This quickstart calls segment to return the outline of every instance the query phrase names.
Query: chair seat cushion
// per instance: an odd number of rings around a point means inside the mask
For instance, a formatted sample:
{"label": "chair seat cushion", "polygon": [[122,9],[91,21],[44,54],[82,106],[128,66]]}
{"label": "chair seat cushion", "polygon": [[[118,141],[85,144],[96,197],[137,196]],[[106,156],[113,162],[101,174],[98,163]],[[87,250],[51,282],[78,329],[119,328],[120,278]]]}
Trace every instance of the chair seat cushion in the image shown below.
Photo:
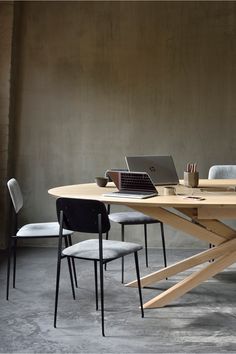
{"label": "chair seat cushion", "polygon": [[[43,223],[35,223],[27,224],[20,228],[16,236],[19,237],[58,237],[59,235],[59,223],[57,222],[47,222]],[[63,231],[63,235],[71,235],[73,232],[69,230],[64,229]]]}
{"label": "chair seat cushion", "polygon": [[[68,256],[72,256],[78,258],[88,259],[93,260],[99,260],[99,243],[98,239],[88,239],[90,240],[83,241],[66,248],[63,250],[62,254]],[[141,250],[142,246],[138,244],[134,243],[124,242],[109,240],[103,240],[103,260],[110,260],[118,258],[137,251]]]}
{"label": "chair seat cushion", "polygon": [[157,223],[161,222],[148,216],[140,212],[131,212],[127,211],[129,212],[121,212],[113,213],[109,214],[109,219],[114,222],[126,225],[134,225],[147,224]]}

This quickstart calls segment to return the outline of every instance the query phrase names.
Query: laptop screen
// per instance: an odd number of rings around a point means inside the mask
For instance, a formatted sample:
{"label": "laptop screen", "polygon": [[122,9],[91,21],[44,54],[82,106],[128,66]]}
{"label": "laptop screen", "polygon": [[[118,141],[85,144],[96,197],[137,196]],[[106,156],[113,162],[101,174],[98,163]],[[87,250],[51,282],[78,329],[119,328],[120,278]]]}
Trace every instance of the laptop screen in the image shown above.
{"label": "laptop screen", "polygon": [[174,185],[179,183],[179,179],[176,170],[173,160],[172,156],[149,156],[145,155],[143,156],[126,156],[125,158],[127,166],[129,171],[133,171],[146,172],[150,177],[152,181],[155,185]]}

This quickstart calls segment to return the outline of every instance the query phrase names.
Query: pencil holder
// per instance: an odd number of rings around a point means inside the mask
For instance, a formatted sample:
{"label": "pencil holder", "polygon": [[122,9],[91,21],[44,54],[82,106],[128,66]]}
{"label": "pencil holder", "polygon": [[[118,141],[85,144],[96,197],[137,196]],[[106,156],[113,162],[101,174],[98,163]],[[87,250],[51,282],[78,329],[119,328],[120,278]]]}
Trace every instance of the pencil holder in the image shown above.
{"label": "pencil holder", "polygon": [[184,185],[188,187],[193,187],[193,188],[198,186],[199,180],[199,172],[188,172],[184,171]]}

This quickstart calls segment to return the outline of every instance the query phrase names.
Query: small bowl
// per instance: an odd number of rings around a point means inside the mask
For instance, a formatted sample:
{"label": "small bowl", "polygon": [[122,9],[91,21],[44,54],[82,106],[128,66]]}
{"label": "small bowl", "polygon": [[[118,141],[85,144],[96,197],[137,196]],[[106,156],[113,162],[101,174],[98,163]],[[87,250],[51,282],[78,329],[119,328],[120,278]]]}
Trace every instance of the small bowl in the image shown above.
{"label": "small bowl", "polygon": [[104,187],[106,186],[108,182],[108,178],[106,177],[95,177],[95,181],[98,186],[100,187]]}

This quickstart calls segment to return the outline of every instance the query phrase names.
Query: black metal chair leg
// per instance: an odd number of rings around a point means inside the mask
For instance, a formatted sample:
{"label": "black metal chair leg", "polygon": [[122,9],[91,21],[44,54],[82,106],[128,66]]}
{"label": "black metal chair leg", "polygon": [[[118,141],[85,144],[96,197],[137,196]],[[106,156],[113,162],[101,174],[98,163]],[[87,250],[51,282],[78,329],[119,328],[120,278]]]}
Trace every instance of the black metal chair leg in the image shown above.
{"label": "black metal chair leg", "polygon": [[[110,213],[110,204],[107,205],[107,211],[109,215]],[[109,232],[106,232],[106,240],[108,240],[109,236]],[[105,263],[104,268],[106,272],[107,269],[107,263]]]}
{"label": "black metal chair leg", "polygon": [[95,284],[95,294],[96,306],[96,310],[98,310],[98,290],[97,275],[97,261],[94,261],[94,268]]}
{"label": "black metal chair leg", "polygon": [[9,239],[8,250],[8,254],[7,271],[7,281],[6,296],[6,300],[10,299],[9,298],[9,291],[10,275],[10,271],[11,259],[12,243],[11,239]]}
{"label": "black metal chair leg", "polygon": [[[72,259],[69,258],[71,257],[67,257],[68,268],[70,277],[71,286],[73,298],[75,301],[75,293],[73,280],[72,271],[71,263]],[[69,246],[69,242],[66,236],[64,239],[65,245],[65,247],[68,247]]]}
{"label": "black metal chair leg", "polygon": [[61,262],[61,256],[58,256],[57,268],[56,283],[56,289],[55,300],[54,317],[54,328],[56,328],[57,314],[58,303],[59,287],[60,278]]}
{"label": "black metal chair leg", "polygon": [[105,336],[104,325],[104,287],[103,270],[103,264],[100,260],[99,264],[100,262],[100,292],[101,308],[101,315],[102,331],[102,335]]}
{"label": "black metal chair leg", "polygon": [[13,261],[13,288],[15,288],[16,272],[16,255],[17,243],[17,239],[15,238],[14,237],[13,253],[13,258],[14,256]]}
{"label": "black metal chair leg", "polygon": [[144,313],[142,297],[141,284],[140,278],[139,265],[138,258],[138,254],[136,251],[134,254],[136,270],[138,286],[140,302],[141,314],[142,318],[144,317]]}
{"label": "black metal chair leg", "polygon": [[[106,272],[107,268],[107,263],[105,263],[104,265],[104,269]],[[106,240],[108,240],[109,234],[107,231],[106,236]]]}
{"label": "black metal chair leg", "polygon": [[146,263],[146,267],[148,267],[148,256],[147,241],[147,224],[144,224],[144,233],[145,249],[145,255]]}
{"label": "black metal chair leg", "polygon": [[164,262],[164,266],[167,267],[167,263],[166,250],[165,244],[164,229],[163,224],[164,223],[160,222],[161,234],[162,242],[163,252]]}
{"label": "black metal chair leg", "polygon": [[[121,274],[122,272],[121,277],[121,282],[123,285],[124,281],[124,257],[121,257]],[[124,242],[124,226],[122,223],[121,228],[121,241]]]}
{"label": "black metal chair leg", "polygon": [[[210,243],[209,244],[209,248],[212,248],[216,246]],[[214,262],[214,259],[210,259],[209,262]]]}
{"label": "black metal chair leg", "polygon": [[[106,240],[108,240],[109,236],[109,232],[107,232],[106,235]],[[105,265],[106,265],[106,264],[105,263]]]}
{"label": "black metal chair leg", "polygon": [[71,261],[69,257],[67,257],[68,266],[70,278],[72,291],[73,298],[75,301],[75,292],[73,280],[72,271]]}
{"label": "black metal chair leg", "polygon": [[[75,261],[73,257],[72,260],[72,264],[74,279],[76,288],[78,288],[77,276],[76,272]],[[69,245],[72,246],[72,240],[71,235],[68,235],[68,237]]]}

